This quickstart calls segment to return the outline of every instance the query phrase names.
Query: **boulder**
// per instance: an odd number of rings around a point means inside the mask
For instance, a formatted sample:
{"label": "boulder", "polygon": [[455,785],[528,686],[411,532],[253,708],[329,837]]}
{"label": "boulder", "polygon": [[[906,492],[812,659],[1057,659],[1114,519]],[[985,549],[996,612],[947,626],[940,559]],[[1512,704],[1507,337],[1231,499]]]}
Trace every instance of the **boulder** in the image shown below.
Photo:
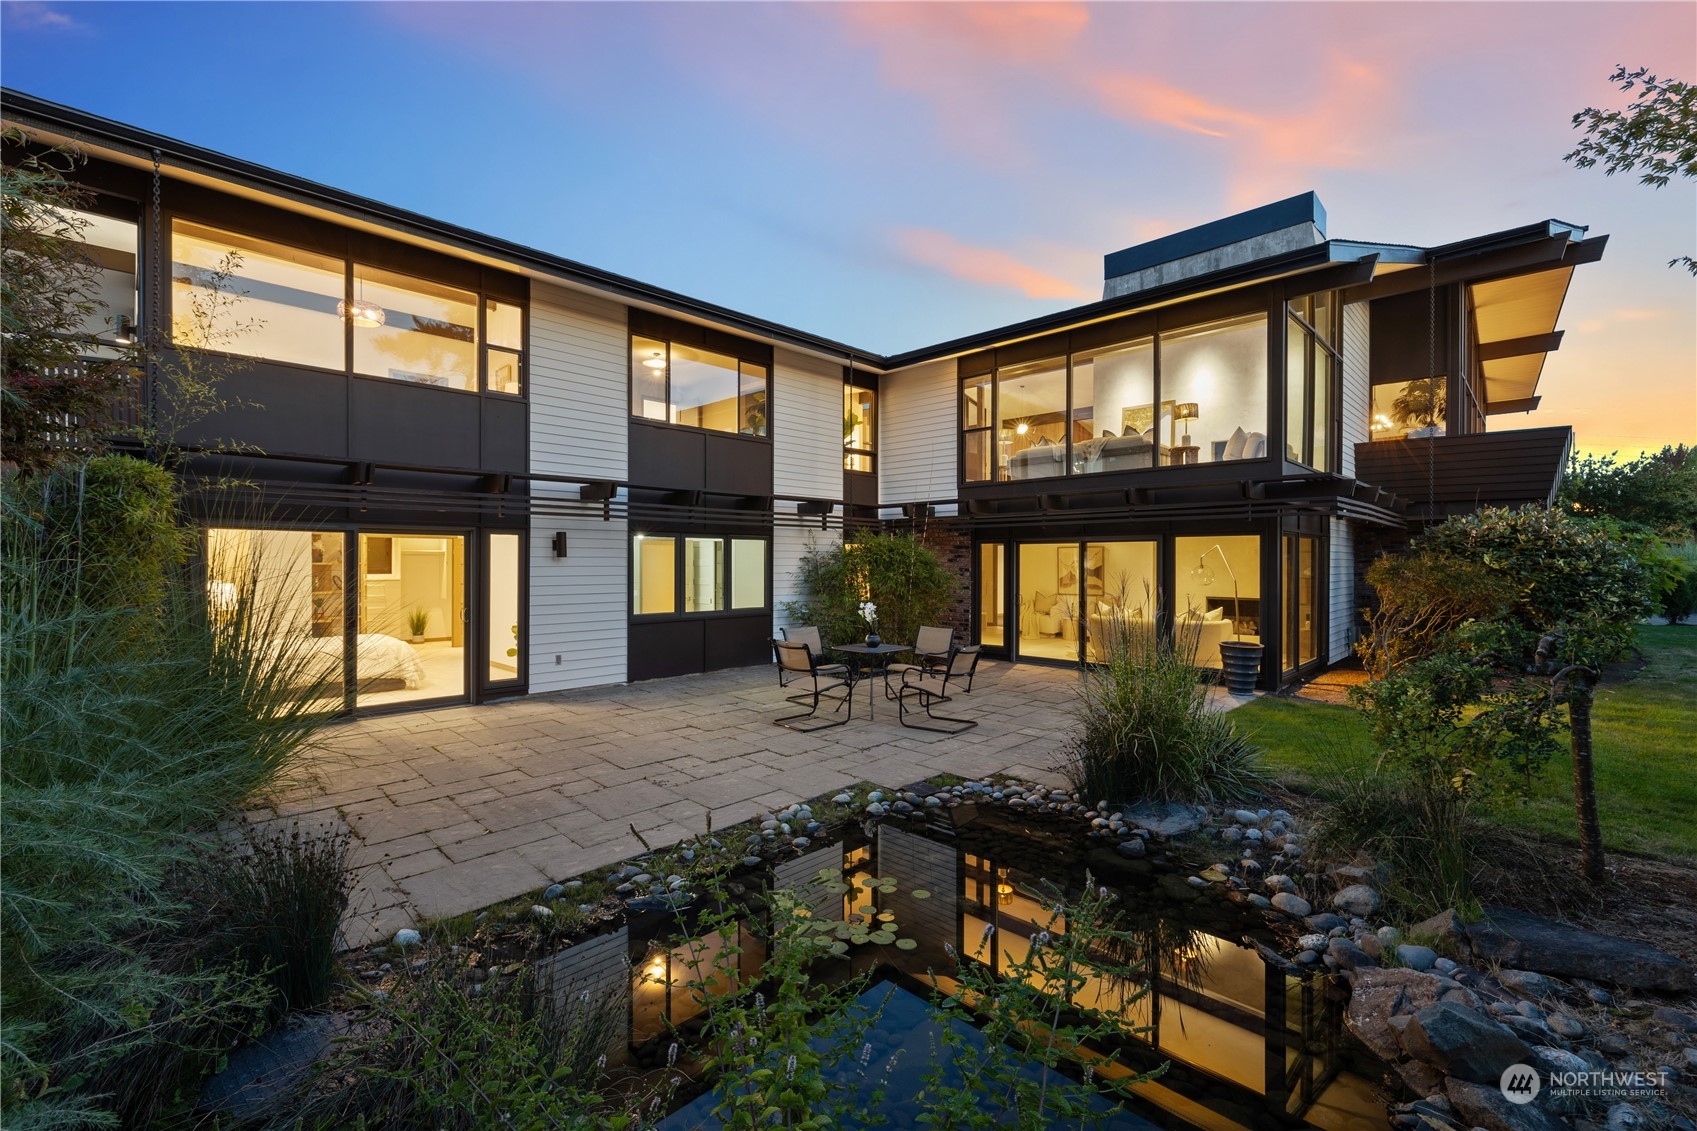
{"label": "boulder", "polygon": [[1395,1070],[1409,1091],[1416,1095],[1424,1096],[1443,1093],[1444,1076],[1433,1067],[1416,1060],[1404,1060],[1395,1064]]}
{"label": "boulder", "polygon": [[1508,1100],[1495,1080],[1486,1085],[1452,1078],[1446,1081],[1445,1092],[1462,1124],[1471,1127],[1482,1127],[1492,1131],[1567,1131],[1571,1124],[1550,1113],[1542,1094],[1531,1103],[1515,1104]]}
{"label": "boulder", "polygon": [[1351,884],[1338,891],[1332,898],[1332,906],[1347,915],[1365,917],[1374,913],[1380,905],[1381,899],[1378,892],[1364,884]]}
{"label": "boulder", "polygon": [[1439,1001],[1416,1012],[1401,1033],[1401,1046],[1408,1054],[1442,1070],[1448,1075],[1495,1088],[1504,1070],[1514,1064],[1526,1062],[1531,1054],[1526,1043],[1504,1026],[1468,1008],[1450,1001]]}
{"label": "boulder", "polygon": [[1697,988],[1691,967],[1674,955],[1634,940],[1607,936],[1511,909],[1490,909],[1486,919],[1465,928],[1470,947],[1481,960],[1563,978],[1582,977],[1634,988],[1679,993]]}
{"label": "boulder", "polygon": [[[1406,1018],[1440,1000],[1446,992],[1451,992],[1454,984],[1435,975],[1408,969],[1365,968],[1356,973],[1345,1017],[1346,1024],[1350,1031],[1381,1059],[1396,1060],[1402,1051],[1391,1023],[1392,1018]],[[1472,994],[1463,988],[1459,993],[1472,1000]]]}
{"label": "boulder", "polygon": [[1450,909],[1433,916],[1413,926],[1410,933],[1435,939],[1442,944],[1438,949],[1452,951],[1459,957],[1465,960],[1468,955],[1468,937],[1465,923],[1454,909]]}

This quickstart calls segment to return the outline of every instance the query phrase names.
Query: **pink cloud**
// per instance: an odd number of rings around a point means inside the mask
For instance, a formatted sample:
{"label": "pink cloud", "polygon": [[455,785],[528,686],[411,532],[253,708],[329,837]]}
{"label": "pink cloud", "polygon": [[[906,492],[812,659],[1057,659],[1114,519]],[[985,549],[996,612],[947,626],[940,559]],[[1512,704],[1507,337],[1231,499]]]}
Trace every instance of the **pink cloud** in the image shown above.
{"label": "pink cloud", "polygon": [[963,243],[948,233],[926,228],[903,228],[893,232],[893,241],[898,251],[910,261],[939,270],[953,277],[980,285],[1016,289],[1029,298],[1086,301],[1097,296],[1093,292],[1031,266],[1003,251]]}

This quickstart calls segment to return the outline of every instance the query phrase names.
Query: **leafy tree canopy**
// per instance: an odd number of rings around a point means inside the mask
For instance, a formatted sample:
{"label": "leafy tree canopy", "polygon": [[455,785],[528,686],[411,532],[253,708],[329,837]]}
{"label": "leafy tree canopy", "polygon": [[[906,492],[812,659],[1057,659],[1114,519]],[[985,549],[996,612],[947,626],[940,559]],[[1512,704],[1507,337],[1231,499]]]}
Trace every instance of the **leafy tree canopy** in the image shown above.
{"label": "leafy tree canopy", "polygon": [[[1601,165],[1605,173],[1638,172],[1640,183],[1659,189],[1675,178],[1697,178],[1697,89],[1687,82],[1660,78],[1642,67],[1632,72],[1619,65],[1609,78],[1624,92],[1638,91],[1637,97],[1623,110],[1606,110],[1588,107],[1572,116],[1573,128],[1583,128],[1585,134],[1575,149],[1563,157],[1580,169]],[[1681,264],[1697,276],[1697,258],[1687,254],[1669,261],[1669,267]]]}
{"label": "leafy tree canopy", "polygon": [[1562,507],[1578,515],[1607,518],[1642,528],[1666,538],[1681,540],[1697,538],[1697,460],[1688,446],[1682,444],[1620,463],[1618,453],[1572,459],[1559,496]]}

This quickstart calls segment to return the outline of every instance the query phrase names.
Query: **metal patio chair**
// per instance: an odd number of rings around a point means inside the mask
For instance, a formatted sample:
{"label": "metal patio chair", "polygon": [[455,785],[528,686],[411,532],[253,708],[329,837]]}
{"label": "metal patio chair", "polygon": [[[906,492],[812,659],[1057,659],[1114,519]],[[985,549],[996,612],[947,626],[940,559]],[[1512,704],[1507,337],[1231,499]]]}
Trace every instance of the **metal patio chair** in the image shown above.
{"label": "metal patio chair", "polygon": [[[774,718],[773,724],[804,733],[843,725],[851,719],[853,686],[843,665],[821,665],[807,644],[798,641],[772,640],[772,645],[776,653],[781,671],[789,674],[793,681],[811,683],[812,690],[788,697],[793,703],[811,699],[808,711]],[[842,710],[843,718],[810,726],[793,725],[799,721],[816,717],[821,700],[837,699],[833,712]]]}
{"label": "metal patio chair", "polygon": [[[786,642],[797,642],[807,645],[816,661],[822,661],[827,653],[822,643],[820,632],[816,626],[789,626],[779,629]],[[819,663],[819,668],[823,673],[846,678],[850,675],[847,665],[838,663]],[[779,675],[780,687],[786,687],[793,676],[779,663]],[[799,701],[806,696],[797,696],[795,701]]]}
{"label": "metal patio chair", "polygon": [[[958,717],[939,716],[934,713],[934,706],[952,701],[951,690],[961,694],[970,693],[981,651],[981,646],[970,645],[950,649],[946,664],[930,672],[925,671],[917,665],[907,665],[897,694],[898,720],[902,726],[948,734],[959,734],[978,725],[978,720]],[[919,708],[923,710],[926,722],[909,722],[910,712],[917,716]]]}

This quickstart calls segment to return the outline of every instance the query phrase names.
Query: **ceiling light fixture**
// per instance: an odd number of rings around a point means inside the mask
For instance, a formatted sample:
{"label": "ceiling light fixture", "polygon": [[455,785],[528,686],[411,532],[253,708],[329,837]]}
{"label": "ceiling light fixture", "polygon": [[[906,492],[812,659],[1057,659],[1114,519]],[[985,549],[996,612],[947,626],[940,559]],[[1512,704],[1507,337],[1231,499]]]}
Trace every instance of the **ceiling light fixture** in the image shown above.
{"label": "ceiling light fixture", "polygon": [[349,302],[345,300],[337,302],[337,312],[339,317],[350,319],[356,327],[372,328],[384,326],[386,319],[386,311],[380,305],[359,298]]}
{"label": "ceiling light fixture", "polygon": [[649,358],[645,359],[642,363],[645,367],[656,370],[663,370],[666,366],[666,362],[659,352],[654,352]]}

